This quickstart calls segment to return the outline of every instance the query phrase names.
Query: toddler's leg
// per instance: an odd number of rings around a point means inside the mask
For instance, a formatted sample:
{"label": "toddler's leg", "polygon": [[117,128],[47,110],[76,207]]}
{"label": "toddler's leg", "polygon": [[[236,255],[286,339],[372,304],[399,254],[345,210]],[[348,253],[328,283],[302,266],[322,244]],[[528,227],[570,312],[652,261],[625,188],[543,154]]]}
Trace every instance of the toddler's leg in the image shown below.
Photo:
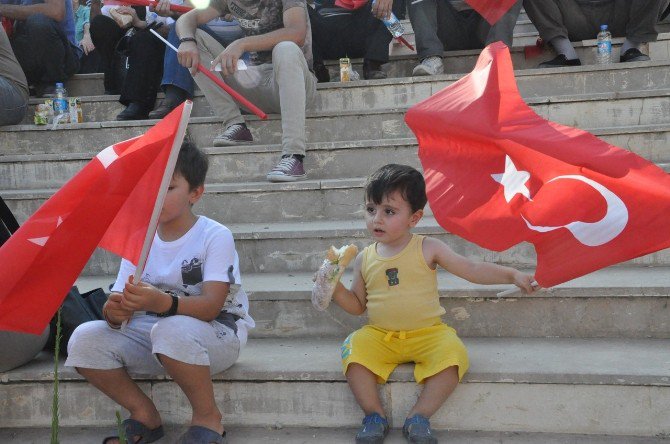
{"label": "toddler's leg", "polygon": [[377,376],[372,372],[362,365],[355,363],[350,363],[347,369],[346,376],[350,388],[355,397],[357,402],[366,415],[377,413],[381,416],[386,417],[382,406],[377,387]]}
{"label": "toddler's leg", "polygon": [[408,415],[408,419],[417,414],[429,418],[440,408],[455,389],[459,381],[457,366],[452,366],[430,377],[425,379],[423,389],[416,403]]}

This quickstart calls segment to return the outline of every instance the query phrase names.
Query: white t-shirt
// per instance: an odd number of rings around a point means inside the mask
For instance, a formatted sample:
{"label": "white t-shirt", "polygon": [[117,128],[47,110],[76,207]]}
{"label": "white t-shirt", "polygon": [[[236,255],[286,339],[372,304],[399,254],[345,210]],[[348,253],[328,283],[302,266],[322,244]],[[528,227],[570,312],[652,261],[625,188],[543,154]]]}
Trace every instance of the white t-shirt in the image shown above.
{"label": "white t-shirt", "polygon": [[[236,316],[237,333],[241,344],[246,344],[248,329],[254,327],[255,323],[248,313],[249,309],[248,297],[241,287],[241,279],[239,269],[239,258],[236,251],[232,234],[228,228],[213,220],[200,215],[192,228],[179,239],[168,242],[162,241],[156,232],[141,280],[169,293],[184,297],[197,296],[202,293],[202,283],[206,281],[226,282],[231,284],[230,292],[221,313],[228,313]],[[122,292],[129,276],[134,275],[136,268],[130,261],[123,259],[112,292]]]}

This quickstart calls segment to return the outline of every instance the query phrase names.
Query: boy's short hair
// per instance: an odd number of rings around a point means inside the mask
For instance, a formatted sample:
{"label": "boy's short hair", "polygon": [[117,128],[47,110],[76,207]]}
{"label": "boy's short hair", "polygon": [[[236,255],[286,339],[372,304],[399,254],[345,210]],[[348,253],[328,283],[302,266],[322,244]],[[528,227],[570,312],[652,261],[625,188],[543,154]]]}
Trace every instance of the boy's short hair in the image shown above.
{"label": "boy's short hair", "polygon": [[408,165],[388,164],[380,168],[369,177],[365,186],[365,199],[380,205],[384,197],[395,191],[399,191],[403,197],[410,205],[413,213],[424,208],[427,202],[424,179],[421,173]]}
{"label": "boy's short hair", "polygon": [[175,167],[174,174],[182,176],[189,184],[191,190],[192,190],[204,184],[208,168],[208,157],[193,143],[189,137],[185,137],[179,152],[177,161]]}

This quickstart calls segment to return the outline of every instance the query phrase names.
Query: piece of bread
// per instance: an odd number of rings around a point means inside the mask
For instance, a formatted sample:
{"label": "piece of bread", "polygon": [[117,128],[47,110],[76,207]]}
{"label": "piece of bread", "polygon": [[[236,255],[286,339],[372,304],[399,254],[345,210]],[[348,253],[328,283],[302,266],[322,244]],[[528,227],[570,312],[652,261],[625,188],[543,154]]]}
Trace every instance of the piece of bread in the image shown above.
{"label": "piece of bread", "polygon": [[358,250],[357,246],[353,244],[349,244],[351,245],[346,245],[338,249],[333,246],[331,246],[327,253],[326,258],[328,260],[333,264],[339,264],[343,269],[357,256]]}

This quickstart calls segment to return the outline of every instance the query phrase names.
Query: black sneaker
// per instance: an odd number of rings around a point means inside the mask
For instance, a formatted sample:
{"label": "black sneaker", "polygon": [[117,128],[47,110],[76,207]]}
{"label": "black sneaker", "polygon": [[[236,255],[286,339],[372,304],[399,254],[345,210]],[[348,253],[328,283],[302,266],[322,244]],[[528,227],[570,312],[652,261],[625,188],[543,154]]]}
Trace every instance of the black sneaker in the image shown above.
{"label": "black sneaker", "polygon": [[649,56],[643,53],[637,48],[631,48],[626,51],[620,57],[620,62],[632,62],[647,61],[651,60]]}
{"label": "black sneaker", "polygon": [[365,59],[363,65],[363,75],[364,79],[368,80],[381,79],[387,79],[387,74],[383,71],[381,67],[382,63],[376,61],[370,60]]}
{"label": "black sneaker", "polygon": [[126,108],[126,109],[117,115],[116,118],[117,121],[140,120],[147,118],[148,111],[145,106],[138,102],[131,102]]}
{"label": "black sneaker", "polygon": [[313,69],[318,83],[325,83],[330,82],[330,74],[329,70],[325,66],[323,62],[313,62]]}
{"label": "black sneaker", "polygon": [[563,54],[559,54],[558,56],[551,60],[542,63],[538,65],[538,68],[552,68],[566,66],[580,66],[581,62],[579,58],[573,59],[569,59]]}
{"label": "black sneaker", "polygon": [[431,430],[429,419],[416,413],[413,417],[406,419],[403,428],[403,434],[408,443],[419,444],[437,444],[438,442]]}
{"label": "black sneaker", "polygon": [[357,434],[355,440],[356,444],[382,444],[386,435],[387,435],[389,429],[388,420],[377,413],[373,413],[368,415],[363,419],[361,428]]}
{"label": "black sneaker", "polygon": [[221,134],[215,137],[213,142],[214,146],[230,146],[242,144],[248,144],[253,142],[253,137],[250,131],[244,123],[232,124]]}

